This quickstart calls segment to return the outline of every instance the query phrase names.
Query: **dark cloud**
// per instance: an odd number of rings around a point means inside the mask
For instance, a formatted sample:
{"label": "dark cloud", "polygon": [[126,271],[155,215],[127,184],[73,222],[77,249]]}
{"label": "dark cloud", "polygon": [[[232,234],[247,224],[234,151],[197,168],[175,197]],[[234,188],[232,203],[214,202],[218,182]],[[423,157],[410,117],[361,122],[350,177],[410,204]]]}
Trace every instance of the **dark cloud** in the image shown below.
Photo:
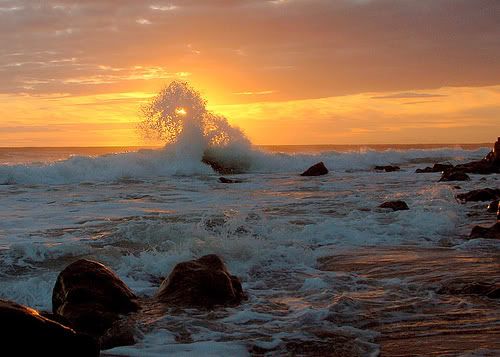
{"label": "dark cloud", "polygon": [[[193,82],[215,83],[229,93],[273,91],[272,100],[325,96],[372,91],[391,91],[448,86],[476,86],[498,84],[500,80],[500,1],[494,0],[337,0],[291,0],[285,1],[249,0],[182,1],[90,0],[83,1],[55,0],[51,1],[8,0],[0,2],[0,76],[0,93],[42,92],[94,93],[115,90],[131,90],[146,86],[156,86],[181,72],[191,72]],[[159,78],[134,76],[136,66],[159,69]]]}

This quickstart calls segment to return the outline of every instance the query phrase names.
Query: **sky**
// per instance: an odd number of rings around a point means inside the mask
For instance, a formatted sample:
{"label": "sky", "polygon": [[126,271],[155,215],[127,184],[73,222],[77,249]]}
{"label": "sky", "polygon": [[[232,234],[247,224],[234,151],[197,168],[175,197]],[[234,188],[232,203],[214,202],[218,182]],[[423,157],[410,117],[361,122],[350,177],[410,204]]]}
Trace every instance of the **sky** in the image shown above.
{"label": "sky", "polygon": [[240,127],[255,144],[366,144],[389,143],[464,143],[493,142],[500,133],[500,0],[170,0],[85,0],[0,0],[0,146],[118,146],[158,144],[144,141],[136,130],[140,106],[173,80],[186,80],[207,98],[210,110],[226,116],[232,124]]}

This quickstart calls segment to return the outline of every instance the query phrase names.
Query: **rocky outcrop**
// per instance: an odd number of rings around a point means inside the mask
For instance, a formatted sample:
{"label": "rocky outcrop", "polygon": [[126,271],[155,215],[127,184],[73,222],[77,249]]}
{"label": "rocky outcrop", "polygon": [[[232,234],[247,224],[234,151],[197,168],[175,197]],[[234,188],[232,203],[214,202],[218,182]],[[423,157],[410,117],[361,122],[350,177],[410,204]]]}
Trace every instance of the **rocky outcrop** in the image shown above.
{"label": "rocky outcrop", "polygon": [[409,210],[409,208],[405,201],[398,200],[396,201],[392,201],[386,202],[380,205],[379,207],[382,208],[386,208],[391,209],[394,211],[405,210]]}
{"label": "rocky outcrop", "polygon": [[439,181],[439,182],[454,181],[469,181],[470,177],[464,172],[460,171],[456,171],[455,169],[450,169],[452,170],[444,171],[443,173]]}
{"label": "rocky outcrop", "polygon": [[418,169],[417,168],[416,173],[426,173],[443,172],[448,170],[453,169],[454,166],[450,164],[443,164],[437,163],[432,166],[434,167],[427,167],[423,169]]}
{"label": "rocky outcrop", "polygon": [[488,228],[477,226],[473,227],[473,228],[469,236],[470,239],[480,238],[493,239],[500,239],[500,222],[498,222],[492,226]]}
{"label": "rocky outcrop", "polygon": [[82,259],[69,265],[59,274],[53,290],[52,303],[53,312],[65,318],[76,331],[86,333],[97,338],[101,337],[122,315],[138,310],[139,306],[135,294],[113,272],[98,262]]}
{"label": "rocky outcrop", "polygon": [[375,166],[375,168],[374,169],[378,171],[383,171],[388,172],[399,171],[400,169],[400,167],[398,166],[386,165],[388,166]]}
{"label": "rocky outcrop", "polygon": [[61,357],[65,356],[88,357],[99,356],[99,346],[96,340],[89,336],[80,334],[68,327],[44,317],[38,311],[10,301],[0,300],[0,326],[1,354],[7,356],[52,356]]}
{"label": "rocky outcrop", "polygon": [[302,173],[300,176],[319,176],[328,174],[329,171],[328,170],[322,161],[312,166]]}
{"label": "rocky outcrop", "polygon": [[457,195],[457,199],[458,199],[464,202],[468,202],[473,201],[473,202],[482,201],[488,201],[500,198],[500,189],[496,189],[487,188],[483,189],[479,189],[475,190],[465,193]]}
{"label": "rocky outcrop", "polygon": [[162,283],[155,297],[157,301],[170,305],[186,307],[203,308],[210,309],[216,306],[231,306],[238,305],[241,301],[245,299],[240,280],[236,277],[230,274],[221,258],[214,254],[204,256],[198,259],[180,263],[176,265],[168,277]]}

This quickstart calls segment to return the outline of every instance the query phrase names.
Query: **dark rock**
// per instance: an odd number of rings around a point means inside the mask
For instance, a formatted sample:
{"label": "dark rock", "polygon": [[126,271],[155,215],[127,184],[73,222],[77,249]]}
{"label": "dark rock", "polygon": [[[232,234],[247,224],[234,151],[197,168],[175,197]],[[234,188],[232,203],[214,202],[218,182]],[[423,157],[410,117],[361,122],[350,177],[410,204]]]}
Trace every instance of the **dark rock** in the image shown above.
{"label": "dark rock", "polygon": [[97,341],[90,336],[79,334],[72,329],[59,323],[42,316],[38,311],[16,303],[0,299],[0,334],[2,355],[21,356],[69,356],[86,357],[99,356],[99,346]]}
{"label": "dark rock", "polygon": [[399,171],[401,167],[388,165],[386,166],[375,166],[375,170],[388,172]]}
{"label": "dark rock", "polygon": [[53,312],[65,318],[75,330],[97,337],[101,336],[123,315],[137,310],[139,306],[136,297],[128,287],[110,270],[98,262],[82,259],[69,265],[59,274],[53,290],[52,303]]}
{"label": "dark rock", "polygon": [[176,265],[168,277],[161,285],[156,295],[157,300],[164,303],[178,306],[204,308],[210,309],[217,305],[228,306],[233,306],[239,304],[245,297],[242,288],[240,280],[236,277],[230,274],[221,258],[216,255],[207,255],[198,259],[180,263]]}
{"label": "dark rock", "polygon": [[250,160],[245,157],[240,156],[242,155],[228,157],[219,152],[215,149],[205,151],[202,160],[203,163],[209,165],[216,172],[222,175],[240,174],[248,171],[250,167]]}
{"label": "dark rock", "polygon": [[500,198],[500,189],[496,189],[486,188],[484,189],[479,189],[475,190],[465,193],[457,195],[457,198],[462,201],[466,202],[473,201],[475,202],[480,201],[486,201],[493,200],[499,198]]}
{"label": "dark rock", "polygon": [[493,283],[477,281],[473,282],[463,281],[459,279],[455,279],[445,282],[443,285],[437,292],[440,294],[459,295],[475,295],[484,296],[493,299],[500,299],[500,283]]}
{"label": "dark rock", "polygon": [[500,222],[498,222],[492,226],[488,228],[477,226],[473,227],[473,228],[469,236],[470,239],[480,238],[495,239],[500,239]]}
{"label": "dark rock", "polygon": [[456,171],[454,169],[447,171],[443,172],[443,173],[439,181],[439,182],[448,181],[469,181],[470,177],[465,173],[461,171]]}
{"label": "dark rock", "polygon": [[489,212],[496,213],[498,212],[500,207],[499,206],[499,200],[494,200],[488,205],[487,210]]}
{"label": "dark rock", "polygon": [[320,162],[316,164],[307,169],[307,170],[300,175],[301,176],[316,176],[325,175],[329,172],[323,162]]}
{"label": "dark rock", "polygon": [[234,180],[223,177],[219,177],[219,181],[222,183],[230,183],[228,184],[235,183],[240,183],[243,181],[239,180]]}
{"label": "dark rock", "polygon": [[442,172],[453,169],[454,166],[450,164],[442,164],[436,163],[438,164],[434,164],[432,168],[431,167],[427,167],[424,169],[418,169],[417,168],[416,173],[427,173]]}
{"label": "dark rock", "polygon": [[392,201],[386,202],[380,205],[379,207],[382,208],[389,208],[393,210],[394,211],[405,210],[409,210],[409,208],[407,204],[403,201],[399,200],[395,201]]}
{"label": "dark rock", "polygon": [[460,186],[456,185],[452,187],[455,189],[460,190],[463,188]]}

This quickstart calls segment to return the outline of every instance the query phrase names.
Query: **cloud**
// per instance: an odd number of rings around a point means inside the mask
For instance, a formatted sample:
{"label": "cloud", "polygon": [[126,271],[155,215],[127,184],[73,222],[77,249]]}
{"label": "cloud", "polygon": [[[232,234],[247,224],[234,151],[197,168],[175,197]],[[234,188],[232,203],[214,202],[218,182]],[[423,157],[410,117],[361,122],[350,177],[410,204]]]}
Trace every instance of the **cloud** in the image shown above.
{"label": "cloud", "polygon": [[429,98],[444,97],[447,95],[441,94],[440,94],[418,93],[414,92],[405,92],[401,93],[397,93],[380,96],[375,96],[370,98],[373,99],[398,99],[425,98]]}

